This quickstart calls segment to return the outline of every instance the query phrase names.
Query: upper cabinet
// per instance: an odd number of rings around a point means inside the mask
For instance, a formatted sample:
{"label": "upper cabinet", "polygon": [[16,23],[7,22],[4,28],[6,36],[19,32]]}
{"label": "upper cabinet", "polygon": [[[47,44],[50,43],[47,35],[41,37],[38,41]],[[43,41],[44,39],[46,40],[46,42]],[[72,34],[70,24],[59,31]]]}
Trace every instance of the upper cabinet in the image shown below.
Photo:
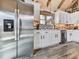
{"label": "upper cabinet", "polygon": [[70,17],[69,13],[68,13],[61,11],[57,11],[55,14],[55,23],[69,23],[69,17]]}
{"label": "upper cabinet", "polygon": [[56,13],[55,11],[55,23],[59,23],[72,24],[78,24],[79,22],[79,12],[71,13],[69,13],[61,11],[57,11]]}
{"label": "upper cabinet", "polygon": [[75,12],[71,14],[71,19],[72,23],[78,24],[79,22],[79,12]]}

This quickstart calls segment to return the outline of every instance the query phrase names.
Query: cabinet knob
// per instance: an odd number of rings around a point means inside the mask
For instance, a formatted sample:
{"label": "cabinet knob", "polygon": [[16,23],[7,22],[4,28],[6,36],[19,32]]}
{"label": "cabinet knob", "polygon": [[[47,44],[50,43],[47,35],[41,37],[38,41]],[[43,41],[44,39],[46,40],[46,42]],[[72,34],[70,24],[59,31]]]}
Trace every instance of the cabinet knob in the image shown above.
{"label": "cabinet knob", "polygon": [[43,34],[43,38],[44,40],[44,36]]}
{"label": "cabinet knob", "polygon": [[47,33],[49,32],[44,32]]}
{"label": "cabinet knob", "polygon": [[65,22],[68,23],[68,21]]}
{"label": "cabinet knob", "polygon": [[55,38],[58,38],[58,34],[55,34]]}
{"label": "cabinet knob", "polygon": [[45,38],[44,35],[41,35],[41,39],[44,39]]}
{"label": "cabinet knob", "polygon": [[41,38],[42,40],[42,36],[41,34]]}
{"label": "cabinet knob", "polygon": [[70,33],[70,36],[72,36],[72,33]]}
{"label": "cabinet knob", "polygon": [[39,33],[41,32],[36,32]]}

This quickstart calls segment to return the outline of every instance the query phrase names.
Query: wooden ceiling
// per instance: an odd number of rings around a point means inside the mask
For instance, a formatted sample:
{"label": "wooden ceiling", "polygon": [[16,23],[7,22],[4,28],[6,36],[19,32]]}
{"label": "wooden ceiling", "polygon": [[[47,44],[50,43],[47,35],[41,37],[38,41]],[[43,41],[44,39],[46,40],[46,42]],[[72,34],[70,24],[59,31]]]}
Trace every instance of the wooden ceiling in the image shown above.
{"label": "wooden ceiling", "polygon": [[[51,11],[55,11],[59,9],[64,11],[66,11],[67,9],[71,8],[76,2],[79,2],[79,0],[34,0],[34,1],[38,1],[40,3],[41,9],[46,9]],[[78,3],[78,6],[79,6],[79,3]],[[78,8],[79,8],[79,7]]]}
{"label": "wooden ceiling", "polygon": [[76,2],[78,0],[65,0],[62,4],[59,9],[61,10],[65,10],[64,11],[68,9],[73,6]]}
{"label": "wooden ceiling", "polygon": [[[50,14],[50,10],[53,14],[53,12],[58,10],[59,9],[65,11],[75,8],[76,7],[79,9],[79,0],[32,0],[39,3],[41,8],[41,10],[43,10],[44,11],[45,9],[45,14],[47,9],[47,14]],[[0,9],[9,10],[13,11],[13,13],[16,8],[16,0],[0,0]],[[29,7],[29,3],[27,7],[22,4],[19,4],[19,8],[22,13],[30,14],[33,14],[33,6]],[[26,10],[27,10],[27,11],[26,12]],[[30,12],[31,10],[31,13]],[[43,12],[43,14],[44,14],[44,13]],[[74,6],[75,6],[75,7],[74,7]]]}
{"label": "wooden ceiling", "polygon": [[[17,4],[16,0],[0,0],[0,10],[5,11],[15,12],[15,9],[17,9]],[[19,12],[23,14],[33,15],[33,5],[27,3],[27,5],[18,1],[18,4]],[[28,6],[31,5],[30,7]]]}

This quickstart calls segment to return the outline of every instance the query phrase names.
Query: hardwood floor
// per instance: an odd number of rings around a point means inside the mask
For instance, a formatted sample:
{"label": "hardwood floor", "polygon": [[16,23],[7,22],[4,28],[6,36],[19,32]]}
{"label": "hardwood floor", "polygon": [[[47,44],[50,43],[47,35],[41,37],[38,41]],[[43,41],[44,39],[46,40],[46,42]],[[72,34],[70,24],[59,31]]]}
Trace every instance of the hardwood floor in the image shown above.
{"label": "hardwood floor", "polygon": [[51,47],[43,49],[39,51],[33,56],[29,58],[24,58],[27,59],[79,59],[79,43],[77,42],[68,42],[64,44],[61,44]]}

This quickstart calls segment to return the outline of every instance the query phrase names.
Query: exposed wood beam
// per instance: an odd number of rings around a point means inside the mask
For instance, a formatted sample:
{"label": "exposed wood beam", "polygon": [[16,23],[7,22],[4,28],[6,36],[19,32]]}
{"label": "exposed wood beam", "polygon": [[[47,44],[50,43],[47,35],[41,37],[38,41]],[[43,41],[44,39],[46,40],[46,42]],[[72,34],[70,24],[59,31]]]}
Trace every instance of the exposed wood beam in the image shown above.
{"label": "exposed wood beam", "polygon": [[62,0],[58,7],[58,10],[64,2],[66,0]]}
{"label": "exposed wood beam", "polygon": [[77,8],[79,9],[79,0],[78,0],[78,4]]}
{"label": "exposed wood beam", "polygon": [[47,5],[48,7],[51,2],[51,0],[48,0]]}
{"label": "exposed wood beam", "polygon": [[69,8],[73,6],[78,0],[73,0]]}
{"label": "exposed wood beam", "polygon": [[59,5],[60,4],[62,0],[51,0],[51,10],[52,12],[57,10]]}
{"label": "exposed wood beam", "polygon": [[65,2],[63,2],[63,3],[59,9],[64,11],[70,8],[77,0],[65,0]]}

